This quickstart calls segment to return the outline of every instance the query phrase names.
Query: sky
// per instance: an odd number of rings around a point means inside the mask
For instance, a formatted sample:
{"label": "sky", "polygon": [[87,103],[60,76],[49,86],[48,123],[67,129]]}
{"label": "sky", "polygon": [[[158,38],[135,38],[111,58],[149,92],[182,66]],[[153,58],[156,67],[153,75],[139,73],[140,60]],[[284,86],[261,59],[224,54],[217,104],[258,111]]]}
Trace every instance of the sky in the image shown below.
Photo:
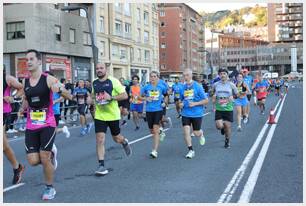
{"label": "sky", "polygon": [[214,12],[222,10],[232,10],[239,9],[245,7],[253,7],[257,4],[261,5],[259,6],[265,6],[266,8],[267,4],[265,3],[227,3],[219,2],[221,3],[187,3],[188,7],[189,6],[198,12],[204,11],[207,12]]}

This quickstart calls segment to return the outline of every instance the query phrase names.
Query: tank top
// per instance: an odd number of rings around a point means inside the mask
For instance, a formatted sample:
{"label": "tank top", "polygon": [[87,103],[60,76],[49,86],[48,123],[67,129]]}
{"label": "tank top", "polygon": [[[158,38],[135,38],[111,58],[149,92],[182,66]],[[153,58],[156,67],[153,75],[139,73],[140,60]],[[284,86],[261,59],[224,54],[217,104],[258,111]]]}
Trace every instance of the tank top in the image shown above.
{"label": "tank top", "polygon": [[54,117],[53,108],[53,94],[47,83],[47,74],[43,73],[40,78],[36,85],[32,87],[30,84],[30,79],[28,78],[25,79],[25,85],[24,89],[25,95],[29,105],[27,112],[27,121],[26,128],[30,130],[36,130],[41,128],[50,127],[56,127],[56,122]]}
{"label": "tank top", "polygon": [[247,90],[246,86],[245,88],[243,81],[238,87],[238,83],[236,83],[236,85],[238,92],[246,92]]}
{"label": "tank top", "polygon": [[[6,75],[3,80],[4,80],[3,83],[3,97],[10,96],[10,92],[11,88],[9,86],[6,81]],[[5,114],[10,113],[12,112],[12,108],[10,103],[7,103],[7,102],[3,100],[3,113]]]}

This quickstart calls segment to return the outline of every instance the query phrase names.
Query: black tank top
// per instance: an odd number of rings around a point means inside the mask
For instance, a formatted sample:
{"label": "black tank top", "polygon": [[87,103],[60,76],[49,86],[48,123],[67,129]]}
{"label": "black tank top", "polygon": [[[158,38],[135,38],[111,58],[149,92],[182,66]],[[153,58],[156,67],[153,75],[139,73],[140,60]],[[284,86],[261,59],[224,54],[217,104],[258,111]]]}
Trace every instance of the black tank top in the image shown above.
{"label": "black tank top", "polygon": [[238,86],[238,82],[236,85],[237,88],[240,87],[242,88],[242,92],[246,92],[247,90],[248,89],[244,86],[244,82],[243,84],[242,82],[240,86]]}
{"label": "black tank top", "polygon": [[27,100],[29,104],[30,108],[35,109],[39,109],[48,108],[50,103],[50,88],[48,87],[47,80],[47,75],[43,74],[42,74],[36,86],[32,87],[30,84],[29,78],[25,79],[25,86],[24,90],[26,97]]}

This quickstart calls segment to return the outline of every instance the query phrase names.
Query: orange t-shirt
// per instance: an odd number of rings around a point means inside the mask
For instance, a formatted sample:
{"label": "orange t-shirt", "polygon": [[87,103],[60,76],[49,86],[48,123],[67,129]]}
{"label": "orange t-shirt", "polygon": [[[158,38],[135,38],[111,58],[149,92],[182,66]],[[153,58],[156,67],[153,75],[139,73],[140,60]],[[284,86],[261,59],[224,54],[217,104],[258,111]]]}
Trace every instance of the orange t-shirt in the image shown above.
{"label": "orange t-shirt", "polygon": [[131,91],[130,89],[131,93],[131,96],[130,94],[132,101],[132,103],[135,104],[142,104],[142,101],[137,97],[141,97],[140,96],[141,89],[139,85],[133,85],[132,87],[131,85]]}

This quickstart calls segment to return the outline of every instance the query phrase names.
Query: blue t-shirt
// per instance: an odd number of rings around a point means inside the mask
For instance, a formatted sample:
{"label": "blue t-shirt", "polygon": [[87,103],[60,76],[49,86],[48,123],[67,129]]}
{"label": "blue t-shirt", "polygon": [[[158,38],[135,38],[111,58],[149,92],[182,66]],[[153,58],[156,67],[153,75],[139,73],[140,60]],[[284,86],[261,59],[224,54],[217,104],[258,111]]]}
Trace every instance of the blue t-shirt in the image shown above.
{"label": "blue t-shirt", "polygon": [[179,99],[180,97],[181,92],[183,89],[183,84],[179,82],[178,83],[174,83],[172,86],[172,88],[173,94],[175,99]]}
{"label": "blue t-shirt", "polygon": [[168,84],[163,80],[161,79],[159,79],[158,84],[159,84],[166,88],[167,91],[169,88]]}
{"label": "blue t-shirt", "polygon": [[[60,114],[60,102],[57,103],[53,105],[53,109],[54,115],[56,115]],[[53,93],[53,101],[59,99],[60,98],[60,94],[58,93]]]}
{"label": "blue t-shirt", "polygon": [[244,81],[248,86],[250,90],[252,90],[253,78],[252,76],[248,75],[244,77]]}
{"label": "blue t-shirt", "polygon": [[156,87],[149,83],[141,89],[141,96],[150,97],[154,98],[153,99],[151,102],[147,101],[146,102],[146,111],[149,112],[162,111],[163,109],[162,105],[163,99],[163,94],[164,96],[167,92],[167,89],[163,86],[161,84],[157,84]]}
{"label": "blue t-shirt", "polygon": [[76,96],[77,100],[77,103],[80,104],[85,104],[86,102],[87,95],[88,91],[86,88],[82,88],[78,87],[74,89],[73,95]]}
{"label": "blue t-shirt", "polygon": [[204,110],[204,105],[200,105],[192,107],[189,107],[189,102],[198,102],[208,98],[204,91],[203,87],[198,83],[194,81],[193,81],[191,85],[187,85],[187,83],[186,82],[183,86],[183,89],[181,93],[181,97],[180,98],[184,105],[182,109],[181,115],[185,117],[190,117],[194,118],[198,117],[202,117],[204,114],[205,108]]}

